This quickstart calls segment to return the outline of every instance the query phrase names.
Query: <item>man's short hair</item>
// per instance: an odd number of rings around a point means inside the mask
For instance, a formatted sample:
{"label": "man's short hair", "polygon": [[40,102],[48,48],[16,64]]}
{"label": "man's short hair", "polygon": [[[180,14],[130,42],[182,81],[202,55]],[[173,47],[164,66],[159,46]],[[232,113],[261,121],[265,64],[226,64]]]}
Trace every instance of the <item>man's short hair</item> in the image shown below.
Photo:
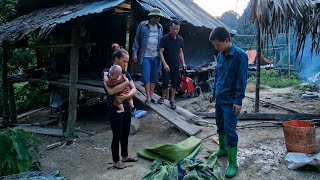
{"label": "man's short hair", "polygon": [[169,25],[172,26],[173,24],[178,25],[180,25],[180,21],[179,21],[176,19],[172,19]]}
{"label": "man's short hair", "polygon": [[218,27],[211,31],[209,38],[209,41],[213,41],[218,40],[216,41],[224,42],[227,38],[230,42],[230,33],[223,27]]}

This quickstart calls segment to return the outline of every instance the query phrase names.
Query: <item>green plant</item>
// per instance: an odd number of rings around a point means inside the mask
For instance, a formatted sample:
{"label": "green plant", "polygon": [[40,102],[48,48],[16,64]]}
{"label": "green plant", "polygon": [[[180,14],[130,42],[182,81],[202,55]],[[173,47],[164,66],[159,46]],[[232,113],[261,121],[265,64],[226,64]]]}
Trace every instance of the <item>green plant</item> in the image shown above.
{"label": "green plant", "polygon": [[22,113],[27,111],[31,109],[39,108],[45,106],[49,104],[50,97],[49,99],[49,94],[47,85],[40,84],[36,83],[22,82],[23,83],[18,83],[14,84],[16,102],[17,110],[18,113]]}
{"label": "green plant", "polygon": [[[299,81],[298,79],[296,74],[295,74],[288,76],[287,75],[281,76],[279,74],[276,70],[261,70],[261,74],[260,79],[262,85],[265,85],[274,88],[293,87],[299,87],[301,83],[300,79]],[[252,77],[248,79],[248,82],[252,83],[256,83],[256,79],[253,77]]]}
{"label": "green plant", "polygon": [[[23,130],[12,130],[10,129],[0,134],[0,176],[4,176],[18,173],[28,171],[30,167],[36,158],[38,158],[39,152],[38,148],[41,143],[39,138]],[[39,168],[41,164],[37,164]]]}

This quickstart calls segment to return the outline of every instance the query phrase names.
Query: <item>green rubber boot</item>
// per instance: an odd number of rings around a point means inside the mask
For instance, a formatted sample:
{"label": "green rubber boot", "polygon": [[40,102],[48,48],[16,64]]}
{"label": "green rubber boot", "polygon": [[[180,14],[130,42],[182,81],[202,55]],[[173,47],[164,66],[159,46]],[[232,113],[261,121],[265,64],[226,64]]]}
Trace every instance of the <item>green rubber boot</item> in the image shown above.
{"label": "green rubber boot", "polygon": [[226,135],[219,135],[219,149],[217,153],[217,157],[222,157],[227,155],[226,146]]}
{"label": "green rubber boot", "polygon": [[229,164],[226,171],[225,176],[228,178],[234,177],[237,173],[237,167],[238,169],[237,162],[237,145],[236,147],[230,148],[227,147],[226,150],[227,148],[228,160]]}

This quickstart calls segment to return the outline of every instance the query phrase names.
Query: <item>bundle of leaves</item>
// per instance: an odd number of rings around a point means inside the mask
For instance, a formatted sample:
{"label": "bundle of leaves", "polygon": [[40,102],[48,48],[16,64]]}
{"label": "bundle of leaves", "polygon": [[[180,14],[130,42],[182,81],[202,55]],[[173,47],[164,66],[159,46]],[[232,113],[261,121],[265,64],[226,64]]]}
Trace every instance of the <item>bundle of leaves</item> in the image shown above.
{"label": "bundle of leaves", "polygon": [[40,169],[40,163],[34,163],[39,156],[39,146],[41,143],[41,139],[23,130],[19,129],[15,130],[10,129],[6,131],[1,133],[0,134],[0,176],[5,176],[18,173],[25,172],[32,168],[32,166],[37,166],[38,169]]}

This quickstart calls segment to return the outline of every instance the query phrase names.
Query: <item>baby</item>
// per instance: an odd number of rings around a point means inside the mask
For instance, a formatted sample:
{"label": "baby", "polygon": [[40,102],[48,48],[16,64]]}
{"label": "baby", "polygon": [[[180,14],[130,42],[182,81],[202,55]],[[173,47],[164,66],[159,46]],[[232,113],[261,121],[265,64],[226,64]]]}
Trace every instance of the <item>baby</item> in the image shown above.
{"label": "baby", "polygon": [[[122,69],[119,65],[113,65],[109,70],[107,82],[107,86],[109,87],[113,87],[123,83],[125,80],[123,76]],[[124,108],[123,103],[118,103],[117,99],[116,97],[124,94],[128,94],[129,93],[131,89],[129,85],[125,88],[119,93],[115,95],[113,105],[119,108],[118,109],[117,113],[121,113],[124,112]],[[129,105],[132,108],[130,109],[134,109],[133,99],[131,98],[130,98],[125,101],[128,101]]]}

